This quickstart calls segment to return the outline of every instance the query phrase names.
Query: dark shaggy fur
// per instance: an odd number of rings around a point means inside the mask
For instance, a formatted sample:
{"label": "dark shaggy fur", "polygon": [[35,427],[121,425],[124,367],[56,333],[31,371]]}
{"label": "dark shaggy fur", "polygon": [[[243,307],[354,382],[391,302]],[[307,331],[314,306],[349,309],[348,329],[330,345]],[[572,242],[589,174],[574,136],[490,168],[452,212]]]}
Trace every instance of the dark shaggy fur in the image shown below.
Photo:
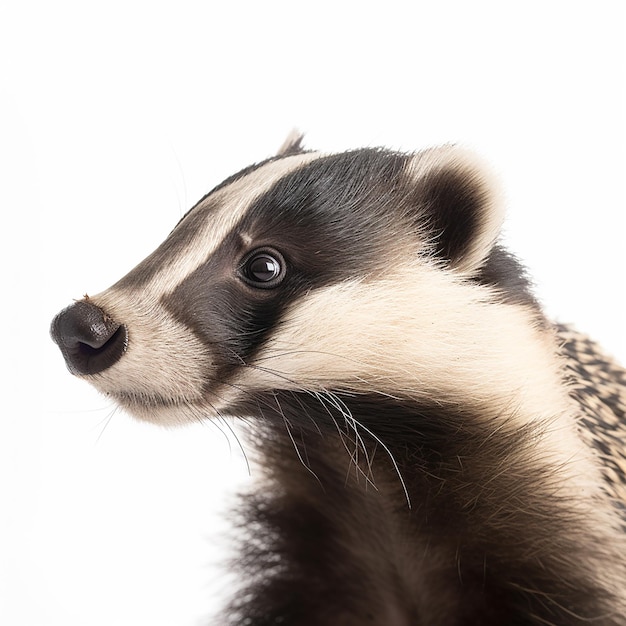
{"label": "dark shaggy fur", "polygon": [[[467,414],[373,397],[311,396],[296,394],[266,396],[239,408],[242,415],[255,414],[262,420],[252,428],[270,479],[265,490],[248,500],[242,515],[242,528],[248,537],[239,565],[253,580],[229,609],[230,624],[271,625],[276,624],[361,626],[369,623],[388,626],[541,624],[568,625],[590,620],[595,624],[622,624],[622,616],[603,616],[606,590],[563,562],[562,554],[580,550],[581,539],[590,552],[594,546],[575,533],[576,521],[566,502],[556,505],[558,489],[537,458],[534,443],[544,424],[502,437]],[[285,418],[290,426],[287,434],[284,428]]]}

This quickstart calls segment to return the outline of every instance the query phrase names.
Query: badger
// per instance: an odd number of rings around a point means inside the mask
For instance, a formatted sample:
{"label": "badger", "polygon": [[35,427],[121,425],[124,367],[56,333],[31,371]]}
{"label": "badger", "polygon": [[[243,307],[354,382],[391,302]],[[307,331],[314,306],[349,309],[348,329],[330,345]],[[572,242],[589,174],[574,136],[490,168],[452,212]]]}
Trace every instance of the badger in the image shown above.
{"label": "badger", "polygon": [[218,623],[257,626],[405,626],[626,624],[626,372],[581,333],[546,319],[522,265],[502,244],[503,197],[488,167],[467,150],[450,144],[412,154],[370,147],[331,155],[304,149],[301,135],[291,135],[277,154],[226,179],[189,210],[155,251],[109,289],[74,302],[55,317],[50,329],[69,369],[137,418],[169,426],[233,416],[240,423],[263,476],[262,488],[247,495],[232,518],[243,535],[236,565],[245,581],[229,603]]}

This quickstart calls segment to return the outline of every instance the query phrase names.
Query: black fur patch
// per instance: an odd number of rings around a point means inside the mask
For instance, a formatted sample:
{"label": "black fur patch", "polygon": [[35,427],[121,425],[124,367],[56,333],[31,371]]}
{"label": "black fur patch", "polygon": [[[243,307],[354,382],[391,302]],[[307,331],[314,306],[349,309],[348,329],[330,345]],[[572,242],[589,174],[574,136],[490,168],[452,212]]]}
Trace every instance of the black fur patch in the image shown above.
{"label": "black fur patch", "polygon": [[241,229],[252,235],[259,244],[272,245],[283,252],[302,279],[315,286],[366,275],[372,271],[380,270],[388,265],[389,229],[398,225],[399,207],[406,193],[402,174],[406,163],[406,156],[379,150],[360,150],[321,158],[286,175],[252,205],[242,221]]}
{"label": "black fur patch", "polygon": [[[230,608],[230,623],[316,625],[320,624],[493,625],[549,624],[568,626],[603,616],[604,594],[581,569],[570,568],[562,558],[578,552],[581,565],[595,549],[593,542],[583,546],[575,540],[577,522],[567,501],[559,500],[550,486],[552,477],[534,459],[540,427],[496,435],[478,417],[435,406],[427,407],[367,396],[319,396],[283,393],[263,396],[236,408],[238,414],[255,416],[258,420],[254,438],[272,482],[263,493],[254,497],[242,520],[251,537],[243,552],[243,565],[254,581]],[[338,403],[352,412],[347,421],[337,407]],[[605,615],[597,623],[618,624]],[[405,488],[413,508],[407,506]]]}
{"label": "black fur patch", "polygon": [[223,383],[230,378],[231,373],[242,366],[266,340],[280,318],[284,309],[303,287],[294,271],[287,267],[287,277],[276,289],[260,289],[247,284],[239,275],[240,262],[248,252],[237,233],[231,233],[222,243],[207,262],[201,265],[192,273],[168,296],[163,299],[163,303],[176,319],[183,323],[209,348],[217,370],[216,376]]}
{"label": "black fur patch", "polygon": [[478,283],[496,288],[504,301],[508,303],[522,305],[536,311],[537,315],[541,317],[540,307],[533,293],[533,285],[524,268],[514,255],[499,245],[495,245],[479,271],[475,279]]}
{"label": "black fur patch", "polygon": [[428,174],[414,190],[415,204],[423,209],[417,214],[422,229],[427,225],[434,238],[436,254],[452,266],[463,259],[474,239],[480,235],[480,230],[487,199],[482,186],[473,176],[462,170],[452,167],[444,167]]}

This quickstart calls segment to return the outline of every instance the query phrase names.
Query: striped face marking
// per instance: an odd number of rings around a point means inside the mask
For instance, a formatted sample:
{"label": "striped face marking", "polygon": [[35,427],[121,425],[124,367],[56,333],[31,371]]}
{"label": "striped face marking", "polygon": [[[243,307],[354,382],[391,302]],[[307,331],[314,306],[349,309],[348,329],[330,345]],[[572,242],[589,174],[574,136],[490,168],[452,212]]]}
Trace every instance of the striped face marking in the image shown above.
{"label": "striped face marking", "polygon": [[[126,276],[114,285],[112,289],[138,289],[157,292],[160,296],[165,296],[171,292],[201,265],[207,262],[223,242],[232,234],[254,201],[265,194],[281,177],[321,157],[318,153],[306,153],[271,161],[260,167],[207,195],[182,219],[163,244]],[[251,243],[250,236],[243,231],[235,234],[240,238],[242,244]]]}
{"label": "striped face marking", "polygon": [[[128,352],[116,365],[92,377],[93,384],[139,416],[161,422],[182,421],[228,412],[242,395],[279,389],[316,390],[328,388],[421,395],[448,393],[456,398],[459,385],[445,386],[445,371],[460,360],[452,350],[440,350],[441,345],[480,345],[482,338],[464,336],[463,324],[451,323],[473,313],[462,307],[472,299],[491,299],[491,290],[465,284],[490,253],[501,216],[468,156],[449,147],[412,156],[378,150],[364,150],[329,156],[306,152],[268,161],[231,178],[207,195],[183,218],[160,247],[119,282],[90,300],[128,329]],[[404,340],[410,341],[409,354],[400,349]],[[447,312],[454,312],[450,325],[444,328]],[[467,365],[459,365],[459,375],[466,373]],[[424,356],[412,349],[415,340]],[[464,347],[462,359],[472,359]],[[420,376],[407,376],[408,369]]]}
{"label": "striped face marking", "polygon": [[[91,302],[102,308],[112,318],[126,325],[129,333],[127,354],[114,367],[90,378],[94,385],[138,417],[162,423],[177,423],[217,414],[223,403],[221,396],[231,397],[233,388],[218,382],[228,364],[241,363],[235,349],[222,343],[246,334],[245,323],[237,328],[238,319],[230,321],[232,310],[243,304],[242,284],[237,275],[239,257],[255,244],[252,236],[238,226],[251,205],[285,175],[319,158],[318,153],[305,153],[271,161],[220,187],[204,198],[183,218],[165,241],[132,271],[106,291],[90,298]],[[203,331],[215,325],[205,317],[212,313],[225,322],[217,333]],[[221,350],[224,363],[217,364],[216,353]],[[231,300],[224,300],[228,290]],[[218,285],[223,287],[220,297]]]}

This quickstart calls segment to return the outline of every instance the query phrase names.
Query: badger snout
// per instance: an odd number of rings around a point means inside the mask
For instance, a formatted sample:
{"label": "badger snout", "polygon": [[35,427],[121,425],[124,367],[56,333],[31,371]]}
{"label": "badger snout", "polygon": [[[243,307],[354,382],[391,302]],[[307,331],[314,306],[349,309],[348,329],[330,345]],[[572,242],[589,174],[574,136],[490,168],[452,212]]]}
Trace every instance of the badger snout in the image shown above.
{"label": "badger snout", "polygon": [[86,300],[76,302],[63,310],[53,319],[50,330],[52,338],[58,345],[66,362],[68,368],[72,374],[79,375],[97,374],[110,367],[122,357],[127,347],[128,332],[125,326],[111,319],[103,310]]}

